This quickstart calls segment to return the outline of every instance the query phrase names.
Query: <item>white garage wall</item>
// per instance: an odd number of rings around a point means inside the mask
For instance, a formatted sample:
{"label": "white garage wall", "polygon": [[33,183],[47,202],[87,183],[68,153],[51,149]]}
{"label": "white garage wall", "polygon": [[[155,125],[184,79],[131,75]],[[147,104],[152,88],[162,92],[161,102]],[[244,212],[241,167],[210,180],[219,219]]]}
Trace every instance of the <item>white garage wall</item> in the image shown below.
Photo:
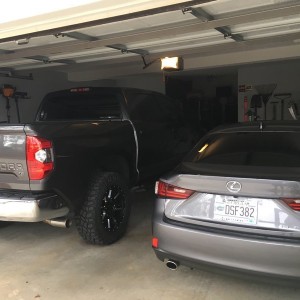
{"label": "white garage wall", "polygon": [[[50,73],[52,72],[44,73],[34,73],[33,76],[34,80],[23,80],[11,78],[6,78],[0,77],[0,86],[2,89],[3,84],[7,84],[11,85],[16,88],[16,92],[27,92],[30,99],[19,99],[19,105],[21,121],[23,123],[33,121],[35,117],[36,112],[41,101],[47,92],[62,88],[66,85],[66,76],[62,73]],[[6,101],[4,97],[0,95],[0,121],[6,121]],[[11,123],[17,123],[17,115],[16,111],[15,102],[12,98],[10,101],[11,109],[10,108],[11,116]]]}
{"label": "white garage wall", "polygon": [[[254,86],[256,85],[277,83],[277,86],[274,92],[275,94],[282,93],[292,93],[292,100],[300,105],[300,61],[292,60],[291,61],[267,63],[258,65],[246,66],[240,68],[238,74],[238,85],[250,85]],[[247,96],[250,107],[251,96],[258,93],[254,89],[245,93],[241,92],[238,93],[239,97],[239,121],[243,121],[244,109],[244,97]],[[272,119],[272,101],[279,101],[272,96],[267,105],[267,118],[268,120]],[[285,102],[284,119],[288,120],[292,120],[287,108],[288,102]],[[264,116],[264,108],[258,109],[258,114],[262,119]],[[277,119],[280,120],[280,113],[281,107],[279,103],[277,106]]]}
{"label": "white garage wall", "polygon": [[[67,75],[59,72],[46,72],[33,73],[34,80],[23,80],[11,78],[6,78],[0,77],[0,88],[2,88],[5,83],[16,87],[16,91],[21,92],[27,92],[30,99],[19,99],[19,104],[21,123],[27,123],[33,121],[40,103],[45,95],[49,92],[57,90],[66,89],[73,87],[86,86],[84,87],[93,86],[119,86],[140,88],[158,91],[164,93],[164,84],[162,74],[139,76],[130,76],[123,79],[117,79],[115,80],[111,79],[94,81],[74,82],[67,81]],[[0,95],[0,121],[7,121],[6,112],[6,101],[4,97]],[[11,110],[10,108],[11,123],[17,123],[17,115],[15,102],[12,98],[10,101]]]}
{"label": "white garage wall", "polygon": [[216,97],[216,88],[218,87],[231,86],[233,95],[236,95],[237,87],[237,72],[232,73],[228,74],[218,74],[217,70],[215,74],[214,74],[203,76],[198,76],[193,79],[193,91],[197,92],[198,90],[204,96],[209,97],[211,98]]}
{"label": "white garage wall", "polygon": [[138,88],[156,91],[158,92],[165,93],[165,84],[162,72],[157,74],[148,74],[142,75],[128,76],[116,80],[116,85],[119,86],[125,87]]}
{"label": "white garage wall", "polygon": [[[161,73],[128,76],[121,78],[94,81],[74,82],[69,81],[66,74],[58,72],[47,72],[33,73],[34,80],[24,80],[0,77],[0,88],[5,84],[9,84],[17,88],[18,92],[27,92],[30,99],[20,99],[19,103],[21,119],[22,123],[30,122],[34,120],[36,112],[41,101],[47,92],[78,86],[118,86],[139,88],[158,91],[159,92],[165,93],[165,82]],[[264,84],[276,83],[277,87],[274,93],[292,93],[292,100],[300,105],[300,90],[299,86],[300,76],[300,61],[294,60],[289,61],[266,63],[265,64],[247,65],[239,68],[238,73],[238,85],[248,85],[252,86]],[[210,76],[205,79],[199,79],[194,81],[193,85],[195,90],[203,90],[207,96],[215,93],[216,80],[220,86],[228,84],[232,80],[232,76],[218,76],[214,77]],[[244,114],[244,97],[247,96],[250,107],[251,96],[256,93],[255,89],[243,93],[238,91],[239,105],[238,109],[239,113],[238,120],[243,122]],[[0,121],[6,121],[6,102],[4,97],[0,96]],[[17,116],[14,100],[11,100],[11,123],[17,123]],[[272,115],[272,101],[276,101],[275,97],[271,97],[267,106],[267,119],[271,119]],[[287,101],[284,112],[285,119],[292,119],[287,109]],[[264,117],[264,107],[258,110],[258,115]],[[280,104],[277,105],[277,118],[280,119]],[[221,82],[218,81],[221,77]]]}
{"label": "white garage wall", "polygon": [[[33,73],[33,80],[24,80],[9,78],[0,78],[0,87],[2,88],[4,83],[16,87],[16,92],[27,92],[30,99],[19,99],[19,104],[21,123],[32,122],[35,118],[36,113],[40,103],[45,95],[49,92],[73,87],[84,86],[114,86],[115,82],[111,80],[106,80],[85,82],[82,84],[78,82],[68,82],[66,74],[59,72],[46,72]],[[0,95],[0,121],[6,121],[6,101],[4,97]],[[15,101],[11,98],[10,103],[11,107],[10,111],[11,117],[11,123],[17,123],[17,115]]]}

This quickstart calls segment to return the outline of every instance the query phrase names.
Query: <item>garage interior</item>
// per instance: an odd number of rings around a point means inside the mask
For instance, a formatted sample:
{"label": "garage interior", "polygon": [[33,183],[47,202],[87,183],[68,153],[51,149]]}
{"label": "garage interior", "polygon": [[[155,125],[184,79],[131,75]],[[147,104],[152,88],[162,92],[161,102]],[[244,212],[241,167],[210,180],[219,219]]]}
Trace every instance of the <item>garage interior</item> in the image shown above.
{"label": "garage interior", "polygon": [[[289,108],[293,107],[297,118],[300,101],[299,77],[300,59],[300,1],[295,0],[237,1],[232,0],[168,1],[114,1],[103,0],[76,7],[32,17],[2,23],[0,30],[0,88],[11,84],[19,93],[19,97],[9,99],[9,111],[4,97],[0,96],[0,122],[21,123],[32,122],[41,100],[47,92],[79,86],[120,86],[142,88],[162,92],[181,101],[183,112],[194,129],[210,129],[221,124],[249,120],[255,115],[261,119],[274,120],[293,120]],[[259,299],[299,299],[299,289],[287,285],[216,273],[209,270],[192,270],[183,267],[172,273],[156,259],[151,248],[151,215],[154,198],[152,186],[136,187],[132,192],[134,208],[128,233],[120,242],[108,247],[94,247],[81,241],[75,230],[62,230],[42,224],[11,224],[0,229],[0,250],[1,256],[0,299],[104,299],[110,298],[133,299],[241,299],[252,299],[254,295]],[[160,58],[174,56],[183,57],[184,69],[177,72],[169,72],[160,70]],[[267,102],[256,103],[252,97],[258,94],[268,95]]]}

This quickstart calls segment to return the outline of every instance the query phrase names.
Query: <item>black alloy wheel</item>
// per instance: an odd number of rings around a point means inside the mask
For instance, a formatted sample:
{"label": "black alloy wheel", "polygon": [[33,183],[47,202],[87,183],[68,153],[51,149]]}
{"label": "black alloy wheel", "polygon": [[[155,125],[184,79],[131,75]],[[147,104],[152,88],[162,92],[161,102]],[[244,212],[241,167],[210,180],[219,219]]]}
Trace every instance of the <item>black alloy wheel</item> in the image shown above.
{"label": "black alloy wheel", "polygon": [[108,172],[103,172],[97,171],[92,177],[87,193],[87,197],[78,216],[76,224],[79,233],[86,242],[93,244],[112,244],[121,238],[125,233],[127,228],[130,212],[130,200],[128,194],[128,188],[118,173]]}
{"label": "black alloy wheel", "polygon": [[102,204],[100,209],[101,219],[104,228],[108,231],[117,231],[122,223],[125,217],[126,211],[126,201],[125,196],[123,190],[119,186],[113,185],[106,193],[102,200]]}

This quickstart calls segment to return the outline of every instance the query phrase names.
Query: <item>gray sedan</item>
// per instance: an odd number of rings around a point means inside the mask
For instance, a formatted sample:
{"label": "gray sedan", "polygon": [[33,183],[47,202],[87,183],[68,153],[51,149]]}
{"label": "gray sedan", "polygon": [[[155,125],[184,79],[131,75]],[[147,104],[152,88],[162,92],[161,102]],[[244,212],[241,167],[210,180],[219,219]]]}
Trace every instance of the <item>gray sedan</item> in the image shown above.
{"label": "gray sedan", "polygon": [[152,246],[157,257],[166,263],[169,268],[174,270],[181,264],[192,267],[206,264],[220,267],[279,276],[286,276],[300,279],[300,123],[283,122],[279,123],[256,122],[218,128],[204,136],[195,147],[177,168],[169,174],[161,178],[156,184],[157,197],[153,219],[153,233]]}

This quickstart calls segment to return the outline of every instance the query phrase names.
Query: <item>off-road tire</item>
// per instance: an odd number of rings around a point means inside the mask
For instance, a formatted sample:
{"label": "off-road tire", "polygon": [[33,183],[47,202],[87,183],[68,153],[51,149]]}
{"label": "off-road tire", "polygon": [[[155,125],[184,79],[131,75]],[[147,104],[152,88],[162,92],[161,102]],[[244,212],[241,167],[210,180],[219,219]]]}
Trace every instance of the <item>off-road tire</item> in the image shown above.
{"label": "off-road tire", "polygon": [[126,185],[117,173],[109,172],[99,172],[101,171],[95,173],[90,182],[86,199],[82,207],[76,223],[78,231],[82,238],[89,243],[94,244],[103,245],[112,244],[121,238],[125,233],[127,228],[130,212],[130,200],[128,194],[128,189]]}

